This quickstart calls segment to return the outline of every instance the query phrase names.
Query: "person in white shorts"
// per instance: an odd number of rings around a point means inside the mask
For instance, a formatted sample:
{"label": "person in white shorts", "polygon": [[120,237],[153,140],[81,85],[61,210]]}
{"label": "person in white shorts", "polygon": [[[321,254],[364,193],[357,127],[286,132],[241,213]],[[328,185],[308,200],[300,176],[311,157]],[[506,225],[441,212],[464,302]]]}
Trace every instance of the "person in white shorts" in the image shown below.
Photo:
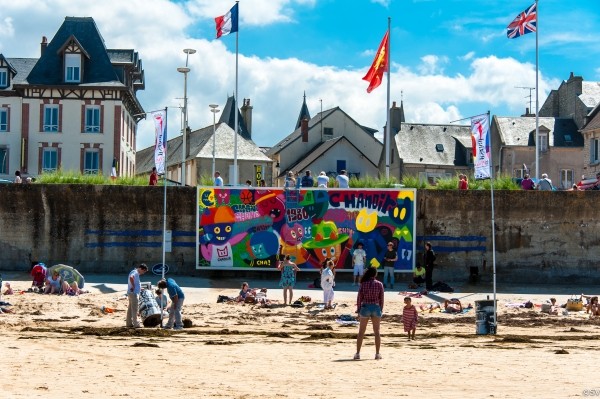
{"label": "person in white shorts", "polygon": [[357,284],[357,281],[362,277],[364,273],[364,269],[366,262],[366,253],[363,247],[362,242],[358,242],[355,250],[354,250],[352,259],[353,265],[353,273],[354,277],[353,286]]}

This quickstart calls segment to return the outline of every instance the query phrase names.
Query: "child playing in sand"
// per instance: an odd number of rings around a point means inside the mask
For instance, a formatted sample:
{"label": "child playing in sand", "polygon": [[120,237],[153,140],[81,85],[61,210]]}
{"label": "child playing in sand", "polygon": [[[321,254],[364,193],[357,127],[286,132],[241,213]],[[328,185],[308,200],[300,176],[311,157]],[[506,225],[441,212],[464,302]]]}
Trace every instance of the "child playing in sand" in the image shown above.
{"label": "child playing in sand", "polygon": [[9,282],[5,282],[4,284],[6,288],[4,295],[13,295],[14,293],[12,288],[11,287]]}
{"label": "child playing in sand", "polygon": [[412,305],[410,297],[405,297],[404,300],[405,305],[403,309],[402,321],[404,327],[404,331],[408,333],[408,340],[415,340],[415,335],[418,318],[418,313],[416,307]]}
{"label": "child playing in sand", "polygon": [[600,316],[600,306],[598,302],[598,297],[596,296],[592,296],[594,297],[591,297],[590,301],[586,309],[586,313],[590,313],[590,318],[597,317],[595,316]]}
{"label": "child playing in sand", "polygon": [[62,284],[59,272],[55,270],[46,280],[46,286],[44,290],[45,295],[46,294],[60,294],[61,288],[61,284]]}
{"label": "child playing in sand", "polygon": [[332,303],[334,296],[334,271],[333,273],[334,264],[333,260],[329,260],[326,264],[326,268],[322,270],[321,279],[321,286],[323,290],[325,309],[333,309]]}
{"label": "child playing in sand", "polygon": [[155,294],[156,292],[156,296],[155,299],[158,305],[161,309],[166,309],[168,304],[168,298],[166,294],[165,295],[162,289],[156,289]]}
{"label": "child playing in sand", "polygon": [[241,302],[245,302],[246,300],[250,301],[255,298],[256,294],[255,293],[256,290],[252,290],[249,288],[249,284],[247,282],[243,282],[241,286],[241,289],[237,298],[236,297],[236,301]]}

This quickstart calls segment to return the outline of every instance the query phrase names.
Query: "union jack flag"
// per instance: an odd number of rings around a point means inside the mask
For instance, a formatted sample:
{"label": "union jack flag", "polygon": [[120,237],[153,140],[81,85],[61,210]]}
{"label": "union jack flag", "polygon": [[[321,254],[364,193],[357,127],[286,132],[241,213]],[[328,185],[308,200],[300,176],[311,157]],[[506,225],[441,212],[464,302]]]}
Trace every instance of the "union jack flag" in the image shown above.
{"label": "union jack flag", "polygon": [[515,38],[528,33],[536,32],[537,20],[537,2],[536,2],[518,15],[507,27],[507,38]]}

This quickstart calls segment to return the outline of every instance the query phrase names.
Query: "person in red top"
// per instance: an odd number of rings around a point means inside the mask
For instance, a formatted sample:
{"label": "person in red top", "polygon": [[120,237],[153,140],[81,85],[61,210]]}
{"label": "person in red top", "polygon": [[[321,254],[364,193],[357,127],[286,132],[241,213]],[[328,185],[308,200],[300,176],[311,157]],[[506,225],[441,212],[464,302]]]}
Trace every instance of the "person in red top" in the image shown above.
{"label": "person in red top", "polygon": [[405,305],[403,309],[402,321],[403,323],[404,331],[408,333],[408,340],[415,340],[415,335],[418,318],[417,308],[413,305],[412,305],[410,297],[405,297],[404,300]]}
{"label": "person in red top", "polygon": [[384,303],[384,288],[382,283],[376,279],[377,269],[373,267],[369,267],[362,277],[357,297],[357,313],[359,313],[360,319],[359,330],[357,338],[357,350],[353,360],[360,360],[360,352],[365,332],[370,318],[372,323],[375,340],[376,353],[375,358],[377,360],[381,359],[380,350],[381,339],[380,336],[380,324]]}
{"label": "person in red top", "polygon": [[152,170],[151,175],[150,173],[149,184],[150,186],[154,186],[157,185],[158,180],[158,176],[157,172],[156,167],[153,167]]}
{"label": "person in red top", "polygon": [[468,183],[467,176],[463,174],[459,174],[459,178],[458,187],[459,190],[468,190]]}

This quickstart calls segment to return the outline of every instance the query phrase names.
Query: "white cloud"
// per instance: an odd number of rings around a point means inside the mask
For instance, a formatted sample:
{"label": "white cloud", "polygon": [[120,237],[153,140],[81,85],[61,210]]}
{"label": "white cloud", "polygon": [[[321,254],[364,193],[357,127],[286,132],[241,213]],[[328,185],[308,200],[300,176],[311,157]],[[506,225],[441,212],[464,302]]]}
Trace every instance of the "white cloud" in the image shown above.
{"label": "white cloud", "polygon": [[469,52],[463,56],[460,56],[459,59],[467,61],[473,59],[475,52],[473,51],[471,51]]}
{"label": "white cloud", "polygon": [[418,67],[420,74],[434,74],[443,73],[444,70],[443,65],[448,63],[449,59],[445,56],[430,55],[426,55],[421,58],[422,64]]}

